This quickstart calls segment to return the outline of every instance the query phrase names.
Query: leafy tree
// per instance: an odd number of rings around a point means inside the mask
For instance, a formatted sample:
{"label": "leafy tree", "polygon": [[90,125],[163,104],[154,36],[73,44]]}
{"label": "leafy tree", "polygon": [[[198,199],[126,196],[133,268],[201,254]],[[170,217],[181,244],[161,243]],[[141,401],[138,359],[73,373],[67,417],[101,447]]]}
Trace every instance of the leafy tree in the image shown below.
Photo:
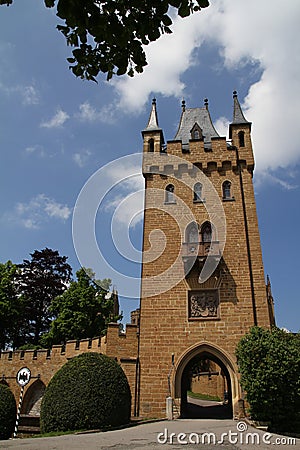
{"label": "leafy tree", "polygon": [[[115,74],[120,75],[127,73],[130,77],[134,75],[134,71],[142,72],[147,63],[143,47],[151,42],[156,40],[164,33],[171,33],[172,20],[169,12],[172,8],[181,17],[186,17],[202,8],[209,7],[209,0],[85,0],[43,0],[47,8],[57,7],[57,17],[64,21],[64,25],[56,26],[64,35],[68,45],[74,47],[73,57],[68,58],[72,72],[79,77],[94,81],[99,72],[107,73],[107,80]],[[0,5],[11,5],[14,0],[0,0]]]}
{"label": "leafy tree", "polygon": [[[50,331],[42,337],[41,344],[49,346],[63,342],[69,339],[75,339],[92,338],[105,333],[107,326],[110,321],[117,321],[121,317],[115,309],[115,299],[113,295],[108,298],[107,294],[111,281],[106,279],[101,281],[95,279],[95,274],[89,269],[82,268],[76,273],[78,281],[73,281],[65,292],[52,300],[50,311],[56,317],[51,324]],[[102,289],[104,285],[108,289]]]}
{"label": "leafy tree", "polygon": [[10,260],[3,264],[0,262],[0,321],[1,325],[0,330],[0,348],[4,349],[10,346],[14,348],[18,346],[20,340],[20,336],[24,333],[24,324],[23,317],[24,305],[21,297],[17,293],[17,288],[16,279],[18,271],[17,265],[13,264]]}
{"label": "leafy tree", "polygon": [[24,305],[24,319],[26,322],[26,335],[22,344],[29,344],[38,345],[41,335],[48,331],[53,316],[50,307],[52,300],[63,293],[71,280],[72,271],[71,267],[67,262],[67,257],[59,255],[59,252],[46,248],[40,251],[36,250],[31,255],[31,260],[24,260],[21,265],[17,281],[21,297]]}
{"label": "leafy tree", "polygon": [[254,420],[271,422],[271,430],[284,431],[295,431],[295,427],[300,429],[300,335],[289,333],[274,327],[271,331],[260,327],[254,327],[239,342],[236,353],[241,374],[241,384],[246,393],[251,415]]}

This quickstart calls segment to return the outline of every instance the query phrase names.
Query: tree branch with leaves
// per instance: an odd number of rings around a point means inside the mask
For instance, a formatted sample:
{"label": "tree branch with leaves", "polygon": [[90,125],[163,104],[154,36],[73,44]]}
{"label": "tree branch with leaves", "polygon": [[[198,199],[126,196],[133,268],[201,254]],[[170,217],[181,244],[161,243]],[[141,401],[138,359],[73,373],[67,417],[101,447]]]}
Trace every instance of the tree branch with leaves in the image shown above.
{"label": "tree branch with leaves", "polygon": [[[85,79],[95,81],[100,72],[107,74],[107,80],[111,79],[113,75],[120,75],[127,74],[132,77],[135,72],[141,73],[147,64],[144,46],[158,39],[164,34],[172,33],[171,27],[173,23],[171,16],[171,11],[183,18],[189,16],[193,13],[209,6],[209,0],[83,0],[44,0],[45,6],[49,8],[57,7],[57,16],[65,23],[57,25],[58,30],[65,36],[67,44],[74,48],[72,52],[72,57],[68,58],[69,66],[75,76]],[[0,0],[0,5],[11,5],[14,0]]]}

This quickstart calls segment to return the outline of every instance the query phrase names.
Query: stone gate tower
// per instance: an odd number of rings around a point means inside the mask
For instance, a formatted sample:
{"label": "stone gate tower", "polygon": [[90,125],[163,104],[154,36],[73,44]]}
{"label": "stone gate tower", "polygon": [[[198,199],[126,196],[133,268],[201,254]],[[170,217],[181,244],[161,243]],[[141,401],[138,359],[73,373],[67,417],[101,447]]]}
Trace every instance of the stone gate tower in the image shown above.
{"label": "stone gate tower", "polygon": [[216,132],[211,119],[206,98],[202,108],[186,108],[183,101],[181,118],[175,138],[165,144],[163,132],[158,123],[155,99],[152,104],[152,108],[147,126],[143,131],[143,173],[145,180],[145,202],[139,348],[139,388],[138,415],[152,417],[164,417],[166,413],[166,397],[172,397],[178,410],[183,416],[187,411],[188,401],[187,392],[193,375],[212,377],[215,373],[203,368],[207,362],[218,368],[226,382],[227,411],[232,415],[238,414],[239,401],[244,397],[240,387],[234,348],[242,336],[254,325],[269,327],[274,323],[273,302],[266,288],[252,179],[254,167],[254,160],[251,139],[251,123],[245,119],[235,91],[233,119],[229,126],[230,142]]}

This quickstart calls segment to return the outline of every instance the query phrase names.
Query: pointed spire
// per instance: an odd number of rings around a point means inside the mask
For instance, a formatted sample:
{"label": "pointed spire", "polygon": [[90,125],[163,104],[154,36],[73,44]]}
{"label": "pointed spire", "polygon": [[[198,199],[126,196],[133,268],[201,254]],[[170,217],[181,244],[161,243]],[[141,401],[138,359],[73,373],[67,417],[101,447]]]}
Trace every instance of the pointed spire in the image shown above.
{"label": "pointed spire", "polygon": [[156,100],[154,97],[152,101],[152,106],[148,122],[147,126],[144,131],[149,130],[160,130],[158,123],[157,113],[156,106]]}
{"label": "pointed spire", "polygon": [[249,123],[245,118],[243,113],[238,99],[237,92],[235,89],[233,92],[234,106],[233,113],[233,117],[232,124],[238,124]]}
{"label": "pointed spire", "polygon": [[160,144],[163,145],[164,143],[164,138],[162,129],[159,127],[158,122],[156,106],[156,100],[154,97],[152,101],[152,106],[149,118],[147,125],[145,129],[141,131],[143,137],[145,140],[145,136],[150,134],[152,135],[153,133],[157,134],[157,132],[160,136]]}

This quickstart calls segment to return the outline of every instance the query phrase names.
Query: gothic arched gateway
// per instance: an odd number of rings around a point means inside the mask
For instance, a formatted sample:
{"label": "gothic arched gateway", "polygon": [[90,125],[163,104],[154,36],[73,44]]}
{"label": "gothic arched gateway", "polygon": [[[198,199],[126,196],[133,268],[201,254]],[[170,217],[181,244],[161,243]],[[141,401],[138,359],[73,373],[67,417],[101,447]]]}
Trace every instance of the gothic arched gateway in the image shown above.
{"label": "gothic arched gateway", "polygon": [[[225,351],[213,344],[206,342],[197,343],[186,350],[183,354],[179,356],[178,360],[174,367],[173,378],[173,397],[175,401],[175,405],[180,411],[180,417],[201,418],[232,418],[235,413],[237,416],[239,406],[238,401],[241,397],[240,387],[238,380],[238,370],[236,365],[230,356]],[[191,377],[198,379],[205,379],[212,380],[213,376],[222,378],[224,388],[223,392],[219,392],[220,402],[198,401],[189,399],[187,393],[191,386]],[[219,370],[212,371],[204,366],[209,362]],[[197,365],[200,369],[199,373],[197,370]]]}

